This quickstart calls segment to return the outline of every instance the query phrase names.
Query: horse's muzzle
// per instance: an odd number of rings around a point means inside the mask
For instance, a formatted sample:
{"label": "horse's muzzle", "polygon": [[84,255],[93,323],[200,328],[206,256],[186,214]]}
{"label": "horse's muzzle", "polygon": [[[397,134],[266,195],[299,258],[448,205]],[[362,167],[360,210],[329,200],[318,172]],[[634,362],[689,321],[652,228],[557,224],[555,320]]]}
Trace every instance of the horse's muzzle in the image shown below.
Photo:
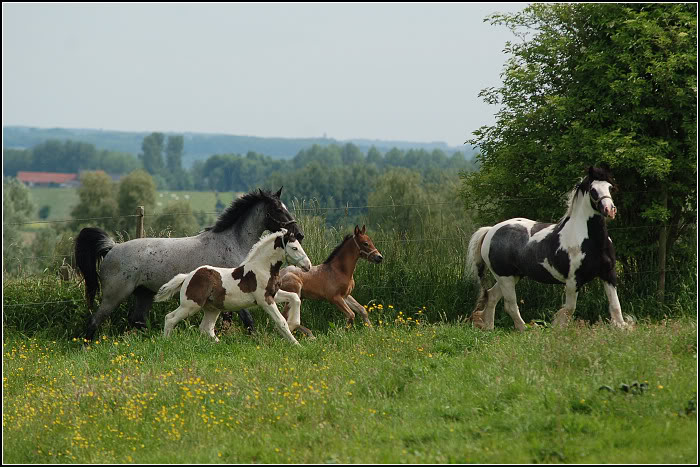
{"label": "horse's muzzle", "polygon": [[605,206],[603,210],[603,214],[607,217],[611,219],[614,219],[616,215],[617,211],[616,207],[613,205],[614,206],[610,207]]}
{"label": "horse's muzzle", "polygon": [[298,266],[305,272],[309,272],[312,266],[310,260],[306,259],[308,260],[301,262]]}
{"label": "horse's muzzle", "polygon": [[381,263],[383,260],[383,256],[380,254],[374,254],[376,255],[372,255],[370,258],[371,261],[377,264]]}

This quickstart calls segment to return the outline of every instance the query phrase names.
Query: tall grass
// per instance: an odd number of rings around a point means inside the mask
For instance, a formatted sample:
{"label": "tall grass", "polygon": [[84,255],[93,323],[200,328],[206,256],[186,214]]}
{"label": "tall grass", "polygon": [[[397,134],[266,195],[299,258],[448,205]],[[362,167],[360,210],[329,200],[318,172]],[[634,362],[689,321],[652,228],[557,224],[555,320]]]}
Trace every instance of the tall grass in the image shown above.
{"label": "tall grass", "polygon": [[[404,233],[393,230],[367,230],[370,236],[384,257],[384,261],[378,265],[359,259],[354,276],[356,284],[353,295],[360,303],[369,305],[370,309],[392,306],[405,310],[421,310],[427,321],[462,321],[470,315],[476,300],[477,289],[475,281],[465,275],[466,247],[471,232],[461,225],[424,226],[419,233]],[[56,337],[76,336],[81,332],[87,313],[83,297],[83,285],[77,280],[62,282],[52,273],[3,280],[3,323],[7,328],[30,334],[40,329],[50,328]],[[639,320],[656,320],[694,314],[697,306],[697,278],[692,264],[672,265],[667,284],[667,301],[661,306],[654,297],[656,273],[620,275],[618,291],[624,314]],[[296,216],[306,236],[303,245],[313,264],[320,264],[354,227],[356,222],[363,223],[362,218],[334,227],[326,226],[323,216],[301,212]],[[521,313],[525,321],[549,321],[564,302],[564,287],[559,285],[547,285],[524,279],[516,287]],[[609,319],[607,299],[600,281],[595,280],[580,290],[575,317],[591,323]],[[302,322],[313,331],[325,332],[330,328],[344,326],[344,315],[329,303],[305,300],[302,305]],[[128,303],[123,303],[111,316],[106,325],[116,333],[125,332]],[[150,315],[150,324],[153,329],[162,329],[164,315],[175,307],[175,301],[155,305]],[[512,319],[497,306],[496,327],[512,329]],[[260,309],[253,309],[253,317],[264,327],[269,319]],[[233,325],[238,326],[237,317]]]}

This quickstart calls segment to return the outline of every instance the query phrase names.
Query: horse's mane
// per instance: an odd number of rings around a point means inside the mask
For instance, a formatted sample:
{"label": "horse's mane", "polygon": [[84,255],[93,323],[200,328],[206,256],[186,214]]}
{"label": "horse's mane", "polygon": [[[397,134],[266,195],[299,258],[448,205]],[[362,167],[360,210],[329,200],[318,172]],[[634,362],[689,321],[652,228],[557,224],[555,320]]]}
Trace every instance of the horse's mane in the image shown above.
{"label": "horse's mane", "polygon": [[590,167],[587,175],[569,192],[567,202],[567,212],[564,218],[572,216],[574,202],[579,193],[583,195],[590,192],[592,183],[595,181],[605,181],[614,185],[615,183],[611,174],[607,166],[602,165],[601,167]]}
{"label": "horse's mane", "polygon": [[268,191],[261,189],[257,189],[259,190],[250,192],[234,200],[231,205],[222,212],[214,226],[204,230],[211,230],[216,233],[221,232],[231,227],[241,219],[245,217],[246,213],[256,204],[261,201],[268,202],[273,202],[273,195]]}
{"label": "horse's mane", "polygon": [[257,253],[258,250],[263,247],[268,243],[273,242],[276,238],[281,236],[285,234],[287,230],[281,230],[281,231],[270,233],[263,236],[253,245],[245,258],[240,264],[248,264],[251,260]]}
{"label": "horse's mane", "polygon": [[341,243],[335,247],[335,248],[330,254],[323,264],[327,264],[331,262],[336,255],[337,255],[341,248],[349,239],[353,237],[353,234],[347,234]]}

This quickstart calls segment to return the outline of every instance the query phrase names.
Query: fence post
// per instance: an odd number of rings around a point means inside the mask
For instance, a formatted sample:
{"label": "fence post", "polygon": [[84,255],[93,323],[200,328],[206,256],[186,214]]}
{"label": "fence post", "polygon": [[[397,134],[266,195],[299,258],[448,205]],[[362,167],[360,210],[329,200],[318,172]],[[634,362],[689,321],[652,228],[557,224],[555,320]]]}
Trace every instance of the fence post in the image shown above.
{"label": "fence post", "polygon": [[138,206],[136,211],[137,217],[136,238],[144,238],[144,220],[145,210],[144,206]]}

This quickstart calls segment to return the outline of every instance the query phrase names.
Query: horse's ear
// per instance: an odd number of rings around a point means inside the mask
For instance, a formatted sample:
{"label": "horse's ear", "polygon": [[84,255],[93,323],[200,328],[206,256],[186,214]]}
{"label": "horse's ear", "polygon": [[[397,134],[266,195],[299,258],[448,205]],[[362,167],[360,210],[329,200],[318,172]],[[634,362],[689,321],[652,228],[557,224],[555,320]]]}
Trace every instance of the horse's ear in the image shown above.
{"label": "horse's ear", "polygon": [[354,230],[354,234],[357,235],[360,233],[359,225],[356,225]]}
{"label": "horse's ear", "polygon": [[281,194],[283,186],[273,195],[279,199],[281,196]]}
{"label": "horse's ear", "polygon": [[594,170],[595,170],[594,166],[589,166],[588,173],[589,178],[593,179],[595,176]]}
{"label": "horse's ear", "polygon": [[362,234],[365,234],[366,232],[366,227],[364,224],[361,231]]}

